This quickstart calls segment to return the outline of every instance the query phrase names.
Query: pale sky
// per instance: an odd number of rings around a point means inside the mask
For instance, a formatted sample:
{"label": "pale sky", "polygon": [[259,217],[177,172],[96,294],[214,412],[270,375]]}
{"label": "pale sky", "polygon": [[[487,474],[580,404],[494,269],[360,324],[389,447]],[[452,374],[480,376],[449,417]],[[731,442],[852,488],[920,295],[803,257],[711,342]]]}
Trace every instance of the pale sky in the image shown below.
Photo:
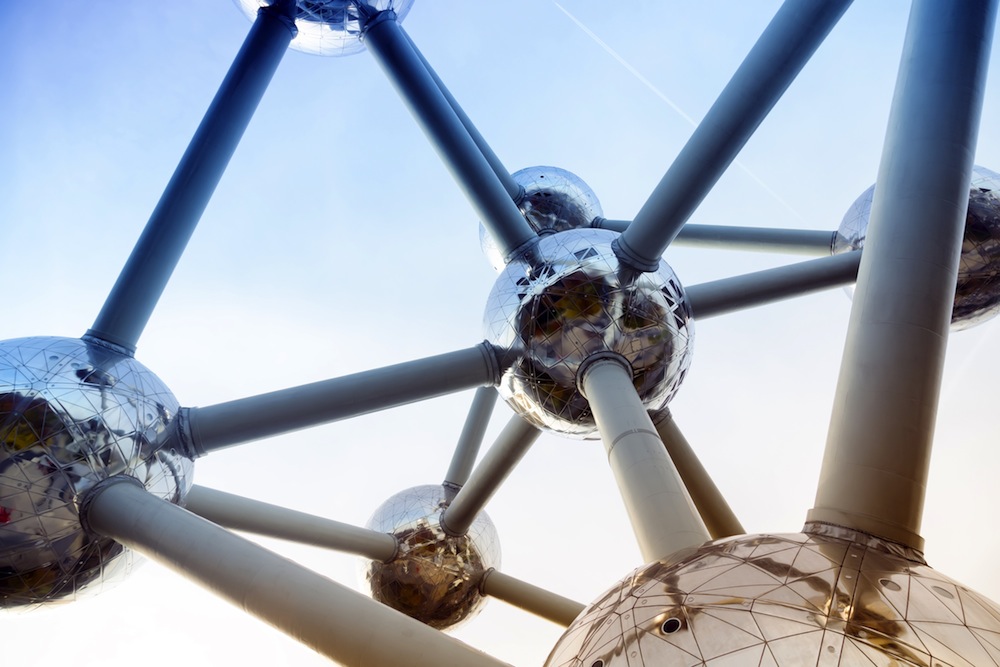
{"label": "pale sky", "polygon": [[[482,341],[482,312],[495,275],[479,250],[477,217],[370,55],[326,58],[288,52],[139,344],[136,357],[162,378],[184,406],[199,406],[463,348]],[[10,5],[0,17],[4,80],[0,197],[7,308],[0,338],[45,335],[79,336],[90,326],[250,26],[232,3],[176,0],[170,3],[63,2]],[[485,3],[417,2],[403,25],[509,169],[551,164],[575,172],[595,190],[608,218],[632,218],[693,130],[684,115],[701,118],[779,5],[778,1],[634,2],[619,6],[590,0],[562,0],[561,6],[618,55],[617,60],[551,1],[511,0]],[[696,323],[693,368],[672,405],[676,420],[750,532],[796,532],[812,505],[850,304],[842,289]],[[748,173],[730,168],[691,222],[833,230],[854,199],[874,182],[909,3],[884,0],[856,3],[739,156]],[[197,461],[196,483],[360,525],[390,494],[442,480],[472,396],[472,391],[246,445]],[[330,663],[153,563],[145,563],[130,579],[90,600],[4,619],[4,664],[145,665],[321,665]],[[642,563],[600,442],[543,436],[486,509],[499,529],[505,572],[587,604]],[[993,322],[952,336],[923,528],[929,565],[994,599],[1000,599],[993,511],[1000,499],[996,410],[999,325]],[[516,665],[541,665],[561,630],[496,600],[456,635]],[[685,285],[796,261],[801,258],[670,248],[665,257]],[[976,163],[1000,172],[1000,57],[993,55]],[[350,586],[356,586],[356,558],[277,542],[266,545]],[[499,404],[486,445],[511,415]]]}

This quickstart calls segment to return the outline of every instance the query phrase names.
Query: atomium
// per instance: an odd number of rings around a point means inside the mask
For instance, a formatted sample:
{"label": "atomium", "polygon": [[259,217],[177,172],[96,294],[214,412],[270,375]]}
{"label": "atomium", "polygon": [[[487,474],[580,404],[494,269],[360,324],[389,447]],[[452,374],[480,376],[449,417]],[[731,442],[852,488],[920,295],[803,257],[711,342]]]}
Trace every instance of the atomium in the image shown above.
{"label": "atomium", "polygon": [[75,339],[38,337],[0,342],[0,609],[71,600],[121,578],[131,568],[131,553],[115,541],[90,534],[80,524],[79,503],[85,493],[110,476],[125,475],[138,479],[149,492],[173,503],[181,503],[191,485],[193,462],[173,450],[161,447],[163,437],[180,407],[172,394],[155,375],[131,358],[104,346]]}
{"label": "atomium", "polygon": [[488,299],[484,319],[487,339],[501,350],[508,363],[498,389],[515,412],[534,425],[566,435],[588,438],[597,432],[589,404],[576,385],[581,365],[595,354],[610,353],[620,355],[631,367],[634,385],[645,406],[652,412],[664,407],[675,394],[689,366],[693,339],[691,315],[678,279],[663,261],[656,272],[639,273],[621,264],[610,245],[618,235],[605,229],[569,230],[541,237],[535,247],[509,263],[499,276]]}
{"label": "atomium", "polygon": [[499,541],[494,524],[484,512],[478,514],[465,535],[453,536],[446,533],[440,525],[440,517],[455,492],[443,486],[425,485],[405,490],[391,497],[376,510],[366,525],[368,529],[393,535],[398,543],[398,552],[389,562],[364,561],[362,568],[362,584],[374,599],[438,629],[452,629],[477,615],[487,600],[479,591],[480,578],[491,568],[499,568],[501,557]]}
{"label": "atomium", "polygon": [[[965,229],[952,317],[952,327],[956,330],[966,329],[990,320],[1000,312],[1000,175],[978,165],[973,167]],[[835,236],[832,250],[834,254],[863,249],[875,190],[874,184],[858,197],[845,214]],[[850,295],[854,290],[848,289]]]}
{"label": "atomium", "polygon": [[995,643],[1000,634],[1000,606],[926,566],[920,554],[848,529],[813,523],[802,533],[782,535],[750,535],[712,542],[687,553],[640,567],[586,608],[555,647],[545,664],[549,667],[594,667],[682,665],[696,666],[743,665],[798,667],[805,665],[891,665],[906,666],[992,664],[1000,652]]}

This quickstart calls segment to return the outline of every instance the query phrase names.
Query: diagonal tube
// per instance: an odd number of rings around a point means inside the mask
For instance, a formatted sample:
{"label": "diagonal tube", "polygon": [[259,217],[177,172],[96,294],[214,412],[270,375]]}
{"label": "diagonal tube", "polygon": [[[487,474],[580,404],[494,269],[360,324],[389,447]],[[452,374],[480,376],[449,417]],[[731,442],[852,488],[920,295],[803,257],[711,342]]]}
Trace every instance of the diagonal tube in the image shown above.
{"label": "diagonal tube", "polygon": [[590,406],[609,457],[609,462],[619,488],[643,558],[646,563],[666,558],[680,550],[699,546],[710,540],[710,536],[689,495],[632,383],[631,369],[624,359],[612,357],[593,357],[579,372],[578,383]]}
{"label": "diagonal tube", "polygon": [[651,195],[614,246],[621,261],[643,271],[654,271],[661,255],[693,212],[715,184],[848,7],[851,0],[786,0],[690,138]]}
{"label": "diagonal tube", "polygon": [[454,488],[460,488],[467,482],[476,460],[498,396],[496,389],[491,386],[477,388],[473,401],[450,464],[444,480],[444,485]]}
{"label": "diagonal tube", "polygon": [[491,568],[484,574],[480,584],[480,592],[484,595],[494,597],[567,628],[583,610],[585,605],[515,578]]}
{"label": "diagonal tube", "polygon": [[366,45],[406,102],[441,156],[507,259],[535,239],[536,235],[519,210],[502,182],[429,72],[392,13],[387,11],[377,15],[365,28],[364,39]]}
{"label": "diagonal tube", "polygon": [[[719,249],[821,256],[830,255],[837,232],[799,229],[782,229],[721,225],[685,224],[679,231],[673,241],[673,246],[686,247],[719,248]],[[630,221],[598,218],[591,223],[593,227],[622,232],[629,226]]]}
{"label": "diagonal tube", "polygon": [[495,384],[497,375],[496,361],[491,346],[483,343],[470,348],[327,380],[200,408],[182,408],[179,431],[180,445],[193,457],[234,445],[307,427],[360,415],[475,387]]}
{"label": "diagonal tube", "polygon": [[391,535],[370,530],[213,489],[194,485],[186,496],[185,505],[187,510],[217,525],[230,529],[355,554],[374,560],[386,562],[396,556],[397,542]]}
{"label": "diagonal tube", "polygon": [[282,0],[267,7],[262,7],[245,41],[175,171],[93,325],[85,335],[116,345],[132,352],[215,189],[278,65],[296,31],[292,17],[296,5],[294,1]]}
{"label": "diagonal tube", "polygon": [[464,535],[469,529],[476,517],[539,436],[541,431],[515,414],[510,420],[483,459],[473,472],[467,483],[462,487],[440,517],[440,523],[443,530],[450,535]]}
{"label": "diagonal tube", "polygon": [[653,418],[656,430],[664,444],[667,452],[707,529],[713,539],[746,534],[745,530],[733,511],[703,466],[692,448],[674,421],[671,412],[665,409]]}
{"label": "diagonal tube", "polygon": [[284,558],[149,493],[130,478],[116,477],[92,489],[80,513],[90,531],[113,539],[196,582],[250,614],[266,622],[319,653],[339,663],[356,667],[379,665],[498,667],[505,664],[463,643]]}
{"label": "diagonal tube", "polygon": [[849,284],[855,281],[863,252],[857,251],[793,264],[695,285],[685,288],[686,297],[695,318],[704,319],[789,298],[801,296],[818,291]]}
{"label": "diagonal tube", "polygon": [[964,0],[958,3],[917,0],[913,1],[877,179],[867,238],[858,277],[815,504],[806,520],[844,526],[922,550],[923,540],[919,535],[934,428],[966,216],[970,179],[984,94],[986,74],[998,0]]}

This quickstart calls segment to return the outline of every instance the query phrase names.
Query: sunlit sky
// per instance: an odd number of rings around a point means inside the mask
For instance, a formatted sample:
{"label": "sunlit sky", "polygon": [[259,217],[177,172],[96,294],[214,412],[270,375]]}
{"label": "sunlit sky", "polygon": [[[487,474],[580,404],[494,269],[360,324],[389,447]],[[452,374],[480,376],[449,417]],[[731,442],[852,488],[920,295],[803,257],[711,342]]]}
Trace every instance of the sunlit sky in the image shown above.
{"label": "sunlit sky", "polygon": [[[136,357],[170,385],[183,406],[200,406],[462,348],[482,341],[482,311],[495,274],[479,251],[477,217],[370,55],[324,58],[288,52],[140,342]],[[80,335],[90,326],[251,24],[229,1],[175,0],[169,3],[65,2],[8,4],[0,17],[4,121],[0,126],[0,212],[6,309],[0,336]],[[576,173],[596,191],[608,218],[632,218],[693,130],[685,115],[700,119],[780,4],[772,0],[690,2],[641,0],[620,6],[587,0],[505,2],[417,2],[403,25],[510,170],[552,164]],[[812,505],[850,304],[840,289],[696,323],[693,366],[672,407],[676,420],[750,532],[795,532]],[[851,203],[875,178],[909,3],[882,0],[854,5],[739,156],[746,170],[729,169],[691,222],[833,230]],[[196,483],[360,525],[389,496],[407,487],[442,481],[472,396],[472,391],[245,445],[197,461]],[[147,563],[112,591],[59,608],[3,618],[3,664],[144,665],[321,665],[329,662],[154,563]],[[600,442],[545,436],[538,441],[487,508],[501,538],[504,572],[586,603],[642,563]],[[994,599],[1000,599],[994,508],[1000,503],[997,398],[999,324],[993,322],[951,337],[923,530],[930,565]],[[561,628],[494,600],[456,636],[515,665],[542,664]],[[687,285],[795,261],[798,257],[670,248],[664,257]],[[993,55],[976,163],[1000,171],[1000,57]],[[265,540],[266,545],[349,586],[356,586],[356,558]],[[489,444],[512,413],[499,403],[487,439]],[[618,53],[614,57],[568,15]]]}

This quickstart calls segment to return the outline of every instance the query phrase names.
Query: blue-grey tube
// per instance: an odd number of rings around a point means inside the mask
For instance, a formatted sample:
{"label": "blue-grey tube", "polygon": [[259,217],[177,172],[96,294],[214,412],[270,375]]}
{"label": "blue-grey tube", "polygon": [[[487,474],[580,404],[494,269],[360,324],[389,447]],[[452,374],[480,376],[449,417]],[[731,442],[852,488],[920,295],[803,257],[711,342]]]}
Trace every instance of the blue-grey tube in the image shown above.
{"label": "blue-grey tube", "polygon": [[365,33],[365,44],[397,89],[438,151],[507,259],[535,239],[536,235],[516,206],[507,190],[426,68],[399,24],[392,17],[372,23]]}
{"label": "blue-grey tube", "polygon": [[295,8],[295,2],[283,0],[261,9],[245,41],[175,171],[93,325],[85,335],[114,344],[132,352],[200,219],[296,30],[290,14]]}
{"label": "blue-grey tube", "polygon": [[849,6],[852,0],[786,0],[641,209],[614,246],[621,261],[643,271],[655,270],[661,255],[693,212],[725,171],[765,117]]}

